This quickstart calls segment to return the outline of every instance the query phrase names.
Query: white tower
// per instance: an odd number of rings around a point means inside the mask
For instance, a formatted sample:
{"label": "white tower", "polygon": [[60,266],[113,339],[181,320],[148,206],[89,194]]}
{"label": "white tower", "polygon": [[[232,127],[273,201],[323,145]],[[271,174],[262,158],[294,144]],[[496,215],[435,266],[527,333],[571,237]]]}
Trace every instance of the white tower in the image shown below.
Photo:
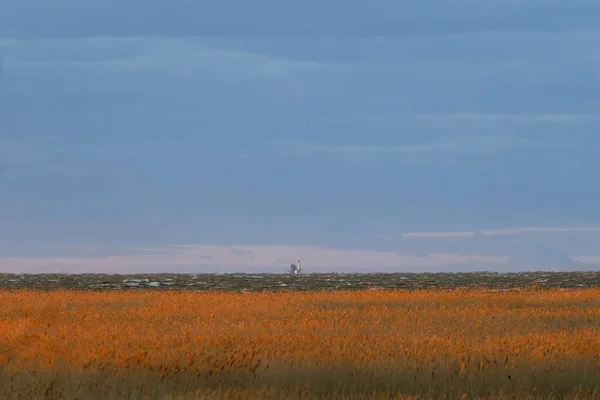
{"label": "white tower", "polygon": [[292,263],[290,267],[290,273],[293,274],[298,274],[301,272],[300,261],[299,259],[297,263],[297,264]]}

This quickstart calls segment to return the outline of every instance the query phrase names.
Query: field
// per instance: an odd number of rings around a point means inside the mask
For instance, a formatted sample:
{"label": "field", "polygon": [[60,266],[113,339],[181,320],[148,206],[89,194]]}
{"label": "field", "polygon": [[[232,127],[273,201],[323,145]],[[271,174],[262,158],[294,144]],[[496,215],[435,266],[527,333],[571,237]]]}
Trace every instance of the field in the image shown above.
{"label": "field", "polygon": [[485,289],[258,292],[252,293],[133,290],[88,291],[60,290],[52,291],[0,290],[0,399],[123,399],[304,398],[433,398],[437,399],[482,398],[600,398],[600,289],[588,288],[576,290],[548,290],[492,291]]}

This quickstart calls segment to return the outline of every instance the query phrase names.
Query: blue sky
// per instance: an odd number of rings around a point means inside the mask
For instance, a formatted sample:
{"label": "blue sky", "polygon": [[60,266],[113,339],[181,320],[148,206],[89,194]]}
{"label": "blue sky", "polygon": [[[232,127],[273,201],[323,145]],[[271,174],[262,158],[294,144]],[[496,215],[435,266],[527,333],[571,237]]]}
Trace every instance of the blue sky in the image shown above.
{"label": "blue sky", "polygon": [[600,267],[599,232],[600,124],[600,3],[595,1],[346,1],[341,4],[319,1],[118,1],[10,0],[0,4],[0,159],[5,170],[0,179],[0,263],[4,270],[128,271],[149,269],[211,271],[281,269],[300,256],[315,270],[342,270],[351,263],[356,270],[587,269]]}

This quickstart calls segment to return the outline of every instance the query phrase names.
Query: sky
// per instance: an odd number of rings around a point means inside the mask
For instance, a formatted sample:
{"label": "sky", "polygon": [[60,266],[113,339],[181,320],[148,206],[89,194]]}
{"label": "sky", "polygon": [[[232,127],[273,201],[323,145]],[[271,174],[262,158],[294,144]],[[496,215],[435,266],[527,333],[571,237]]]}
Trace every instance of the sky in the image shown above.
{"label": "sky", "polygon": [[600,18],[600,1],[477,0],[334,1],[117,0],[3,0],[0,13],[0,272],[284,272],[290,263],[301,258],[305,272],[395,272],[559,270],[600,270],[600,156]]}

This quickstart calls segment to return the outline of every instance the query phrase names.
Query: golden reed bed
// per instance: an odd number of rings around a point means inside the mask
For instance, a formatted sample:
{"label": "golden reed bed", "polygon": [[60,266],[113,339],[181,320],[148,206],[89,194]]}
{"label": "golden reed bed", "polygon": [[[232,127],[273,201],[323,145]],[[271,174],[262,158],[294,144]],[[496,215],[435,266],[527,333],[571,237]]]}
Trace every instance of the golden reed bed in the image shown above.
{"label": "golden reed bed", "polygon": [[451,398],[600,398],[600,288],[574,291],[551,291],[489,292],[474,290],[391,292],[387,291],[279,293],[117,292],[38,292],[30,291],[0,292],[0,399],[107,399],[318,398]]}

